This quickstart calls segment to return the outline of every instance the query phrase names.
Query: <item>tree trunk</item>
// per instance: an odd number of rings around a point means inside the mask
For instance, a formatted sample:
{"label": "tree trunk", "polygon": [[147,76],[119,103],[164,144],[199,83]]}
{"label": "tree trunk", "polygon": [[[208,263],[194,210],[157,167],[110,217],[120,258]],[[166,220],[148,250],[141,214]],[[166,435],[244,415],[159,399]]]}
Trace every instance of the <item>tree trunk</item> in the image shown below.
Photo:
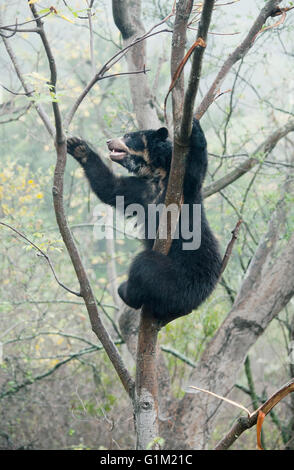
{"label": "tree trunk", "polygon": [[[139,76],[135,75],[129,76],[131,94],[134,110],[138,124],[139,129],[143,129],[156,128],[160,127],[160,122],[157,115],[156,110],[153,104],[153,97],[148,82],[147,75],[143,74]],[[112,4],[113,12],[113,16],[115,23],[122,35],[124,48],[134,40],[144,35],[145,31],[144,26],[141,20],[141,0],[113,0]],[[142,41],[131,48],[126,55],[126,59],[129,71],[143,70],[146,65],[146,42]]]}

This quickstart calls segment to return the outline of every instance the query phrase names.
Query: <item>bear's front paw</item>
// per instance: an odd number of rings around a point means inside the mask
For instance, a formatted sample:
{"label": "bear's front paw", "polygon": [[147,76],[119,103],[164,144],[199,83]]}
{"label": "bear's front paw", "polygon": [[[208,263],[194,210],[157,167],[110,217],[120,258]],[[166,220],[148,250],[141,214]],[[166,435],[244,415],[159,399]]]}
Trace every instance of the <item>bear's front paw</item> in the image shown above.
{"label": "bear's front paw", "polygon": [[71,155],[78,161],[84,165],[87,161],[90,151],[89,146],[82,140],[76,137],[72,137],[72,138],[67,139],[67,152]]}

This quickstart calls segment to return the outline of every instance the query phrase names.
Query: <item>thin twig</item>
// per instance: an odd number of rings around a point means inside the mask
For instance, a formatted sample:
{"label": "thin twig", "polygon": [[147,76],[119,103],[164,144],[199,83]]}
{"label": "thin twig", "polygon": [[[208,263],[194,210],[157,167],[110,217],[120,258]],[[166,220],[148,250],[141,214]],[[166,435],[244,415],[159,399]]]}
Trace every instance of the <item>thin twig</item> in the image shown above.
{"label": "thin twig", "polygon": [[[49,84],[50,93],[55,97],[56,93],[57,71],[54,57],[44,29],[43,23],[40,17],[37,12],[34,4],[29,4],[30,8],[35,19],[37,25],[39,29],[39,33],[48,61],[51,76]],[[63,135],[61,122],[62,120],[59,106],[57,101],[53,100],[52,105],[54,115],[56,132],[55,138],[57,143],[62,143],[64,140],[64,135]]]}
{"label": "thin twig", "polygon": [[14,232],[21,237],[35,249],[41,256],[45,258],[48,263],[56,281],[60,286],[69,292],[76,296],[81,297],[81,293],[72,290],[66,286],[60,281],[59,280],[54,269],[51,261],[48,255],[34,243],[30,240],[22,233],[10,225],[6,223],[0,221],[0,225],[2,225],[8,228]]}
{"label": "thin twig", "polygon": [[5,90],[10,93],[14,95],[31,96],[34,92],[36,90],[34,90],[27,92],[15,92],[11,90],[2,84],[0,82],[0,86]]}
{"label": "thin twig", "polygon": [[[36,382],[48,377],[54,373],[62,366],[86,354],[90,354],[90,353],[104,350],[103,346],[96,345],[98,346],[92,346],[85,348],[70,355],[70,356],[54,365],[54,366],[45,372],[38,375],[30,378],[19,384],[11,385],[7,391],[0,393],[0,400],[4,398],[15,394],[22,389],[32,385]],[[116,344],[121,344],[121,341],[117,341]]]}
{"label": "thin twig", "polygon": [[[30,104],[24,107],[22,112],[16,117],[12,117],[8,119],[4,120],[0,120],[0,125],[5,124],[12,122],[17,121],[28,112],[32,105],[32,103],[30,103]],[[17,111],[14,111],[13,114],[16,114]]]}
{"label": "thin twig", "polygon": [[232,238],[228,245],[223,259],[220,273],[220,277],[221,277],[226,268],[227,265],[230,257],[232,253],[233,247],[237,239],[240,228],[241,225],[243,221],[240,219],[237,223],[235,228],[232,232]]}
{"label": "thin twig", "polygon": [[281,0],[269,0],[259,14],[247,35],[240,45],[231,53],[224,63],[208,91],[196,111],[196,116],[199,120],[207,110],[210,105],[214,102],[216,94],[225,78],[235,63],[244,57],[248,52],[254,43],[256,36],[260,31],[267,20],[276,10]]}
{"label": "thin twig", "polygon": [[189,359],[189,358],[178,351],[172,348],[163,345],[159,348],[163,351],[172,355],[183,362],[187,364],[191,367],[194,368],[196,367],[196,363]]}
{"label": "thin twig", "polygon": [[[35,19],[24,21],[26,22],[19,23],[17,22],[17,18],[15,24],[11,25],[8,25],[0,26],[0,29],[8,30],[17,28],[20,26],[22,26],[30,23],[35,22]],[[42,19],[46,17],[51,14],[52,14],[52,11],[50,11],[45,13],[42,15],[38,17],[41,19]]]}
{"label": "thin twig", "polygon": [[[28,97],[33,97],[33,91],[30,90],[26,82],[19,66],[18,61],[10,44],[8,40],[4,37],[2,37],[3,42],[7,52],[10,58],[15,70],[17,76],[25,92]],[[54,127],[53,127],[49,117],[42,106],[42,105],[34,101],[33,102],[34,106],[36,110],[44,124],[47,130],[51,137],[53,137],[55,133]]]}
{"label": "thin twig", "polygon": [[152,36],[166,32],[171,32],[171,30],[165,29],[140,37],[136,39],[130,44],[113,55],[100,69],[89,82],[76,100],[74,104],[65,119],[65,127],[68,128],[77,110],[81,103],[95,84],[104,78],[109,78],[114,77],[119,75],[123,75],[141,73],[145,73],[146,69],[139,71],[131,72],[127,72],[119,74],[114,74],[104,77],[104,74],[123,57],[130,48],[147,39]]}
{"label": "thin twig", "polygon": [[198,38],[193,44],[187,52],[185,56],[181,62],[180,63],[175,72],[167,94],[164,100],[164,111],[165,121],[168,122],[167,117],[166,110],[167,100],[169,96],[169,95],[175,86],[177,81],[181,75],[182,72],[189,58],[193,52],[195,48],[199,46],[204,47],[206,47],[206,45],[202,38]]}
{"label": "thin twig", "polygon": [[205,389],[199,388],[200,387],[190,385],[189,388],[194,389],[201,392],[205,393],[219,399],[228,403],[232,405],[241,409],[246,412],[248,416],[250,416],[250,412],[247,408],[240,404],[234,401],[215,393]]}
{"label": "thin twig", "polygon": [[203,197],[205,198],[210,196],[223,189],[242,176],[247,173],[255,166],[260,163],[260,155],[263,154],[263,161],[271,153],[281,139],[288,135],[290,132],[294,132],[294,119],[290,119],[287,124],[281,127],[276,130],[261,143],[251,155],[250,158],[248,158],[237,167],[229,173],[228,173],[223,177],[205,187],[203,191]]}

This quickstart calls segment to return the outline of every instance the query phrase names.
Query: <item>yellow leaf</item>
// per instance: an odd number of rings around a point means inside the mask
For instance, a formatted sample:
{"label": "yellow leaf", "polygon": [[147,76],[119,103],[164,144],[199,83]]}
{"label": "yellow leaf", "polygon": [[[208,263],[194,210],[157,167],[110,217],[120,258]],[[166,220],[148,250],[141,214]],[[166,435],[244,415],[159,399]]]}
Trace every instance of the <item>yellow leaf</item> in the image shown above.
{"label": "yellow leaf", "polygon": [[60,17],[69,22],[73,24],[74,24],[74,20],[73,22],[71,19],[69,19],[63,15],[59,15]]}
{"label": "yellow leaf", "polygon": [[27,3],[30,4],[38,3],[36,2],[39,0],[31,0]]}

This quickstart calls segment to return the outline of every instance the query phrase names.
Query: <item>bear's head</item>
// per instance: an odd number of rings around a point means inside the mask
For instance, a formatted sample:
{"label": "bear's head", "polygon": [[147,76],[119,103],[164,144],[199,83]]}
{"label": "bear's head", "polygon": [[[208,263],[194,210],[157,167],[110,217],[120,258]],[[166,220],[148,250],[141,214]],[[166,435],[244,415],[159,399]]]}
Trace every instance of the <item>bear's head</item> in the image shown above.
{"label": "bear's head", "polygon": [[110,156],[111,160],[120,164],[128,170],[138,176],[151,177],[162,170],[168,175],[169,172],[172,154],[172,146],[171,142],[168,138],[168,130],[164,127],[156,130],[139,131],[125,134],[122,138],[116,138],[106,141],[110,152]]}

